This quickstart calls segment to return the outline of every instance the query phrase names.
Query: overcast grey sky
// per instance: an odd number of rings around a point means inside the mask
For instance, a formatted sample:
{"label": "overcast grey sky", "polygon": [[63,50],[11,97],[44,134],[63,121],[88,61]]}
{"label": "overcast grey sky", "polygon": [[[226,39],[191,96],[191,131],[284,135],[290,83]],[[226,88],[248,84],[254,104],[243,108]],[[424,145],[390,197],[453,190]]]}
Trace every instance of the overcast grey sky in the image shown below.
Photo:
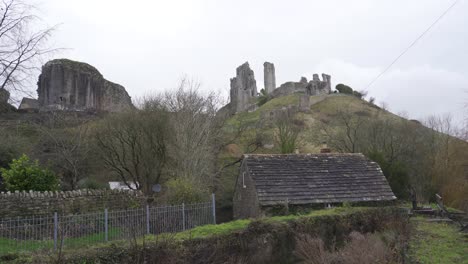
{"label": "overcast grey sky", "polygon": [[[247,60],[255,72],[258,87],[263,88],[263,61],[269,61],[275,64],[278,85],[286,81],[299,80],[302,75],[311,78],[313,73],[329,73],[332,77],[332,85],[344,83],[358,90],[363,89],[447,8],[452,4],[454,0],[329,0],[325,1],[297,0],[237,0],[233,1],[211,0],[171,0],[161,1],[139,0],[41,0],[39,7],[46,23],[50,25],[62,23],[53,38],[54,45],[70,49],[55,55],[93,64],[109,80],[124,85],[131,96],[137,98],[148,93],[175,88],[178,81],[184,74],[200,81],[203,89],[222,91],[227,98],[229,87],[229,79],[235,75],[235,68]],[[468,0],[460,0],[454,8],[394,66],[368,89],[370,96],[376,97],[378,102],[385,101],[393,113],[406,112],[410,118],[420,119],[431,114],[452,113],[458,121],[463,120],[463,105],[468,99]]]}

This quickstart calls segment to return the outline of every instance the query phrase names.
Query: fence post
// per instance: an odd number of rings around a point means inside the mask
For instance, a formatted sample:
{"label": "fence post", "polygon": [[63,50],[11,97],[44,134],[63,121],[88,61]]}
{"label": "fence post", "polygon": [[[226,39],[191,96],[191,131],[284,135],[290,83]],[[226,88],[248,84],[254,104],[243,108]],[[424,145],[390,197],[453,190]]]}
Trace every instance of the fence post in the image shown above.
{"label": "fence post", "polygon": [[57,212],[54,212],[54,251],[58,250],[57,249],[58,235],[58,217]]}
{"label": "fence post", "polygon": [[149,236],[150,232],[150,213],[149,206],[147,203],[146,208],[146,232]]}
{"label": "fence post", "polygon": [[215,195],[216,194],[212,193],[212,212],[213,220],[213,224],[216,224],[216,215],[215,200]]}
{"label": "fence post", "polygon": [[186,228],[185,225],[185,205],[186,204],[182,203],[182,220],[183,226],[183,230],[184,232]]}
{"label": "fence post", "polygon": [[104,216],[105,220],[104,218],[105,232],[105,240],[107,243],[108,239],[108,210],[109,209],[105,208],[104,212]]}

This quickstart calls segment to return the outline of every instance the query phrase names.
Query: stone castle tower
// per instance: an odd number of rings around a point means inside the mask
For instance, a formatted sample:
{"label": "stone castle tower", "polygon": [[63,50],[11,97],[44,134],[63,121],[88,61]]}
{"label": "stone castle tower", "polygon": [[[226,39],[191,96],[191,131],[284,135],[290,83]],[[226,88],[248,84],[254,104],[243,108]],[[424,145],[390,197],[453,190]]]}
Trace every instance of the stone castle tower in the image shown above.
{"label": "stone castle tower", "polygon": [[240,66],[236,70],[236,76],[230,80],[230,91],[231,109],[234,113],[243,111],[248,109],[252,104],[255,105],[255,101],[254,99],[257,95],[257,88],[253,70],[250,69],[248,61]]}
{"label": "stone castle tower", "polygon": [[133,108],[131,99],[124,87],[106,80],[98,70],[89,64],[63,59],[48,61],[42,68],[38,83],[38,104],[41,109],[46,110],[68,110],[83,111],[88,110],[118,112]]}
{"label": "stone castle tower", "polygon": [[[267,62],[263,63],[264,69],[264,88],[269,98],[273,98],[287,95],[295,93],[299,93],[310,96],[327,94],[331,93],[331,76],[323,73],[321,81],[318,74],[313,74],[312,80],[308,81],[306,77],[301,77],[300,81],[296,82],[293,81],[285,83],[276,88],[276,84],[275,67],[273,63]],[[253,71],[247,62],[236,68],[236,77],[232,78],[230,84],[230,102],[227,107],[231,113],[253,110],[256,108],[256,100],[258,96],[256,82]]]}
{"label": "stone castle tower", "polygon": [[276,88],[276,84],[275,69],[274,64],[269,62],[265,62],[264,65],[264,88],[267,94],[269,94],[273,92]]}

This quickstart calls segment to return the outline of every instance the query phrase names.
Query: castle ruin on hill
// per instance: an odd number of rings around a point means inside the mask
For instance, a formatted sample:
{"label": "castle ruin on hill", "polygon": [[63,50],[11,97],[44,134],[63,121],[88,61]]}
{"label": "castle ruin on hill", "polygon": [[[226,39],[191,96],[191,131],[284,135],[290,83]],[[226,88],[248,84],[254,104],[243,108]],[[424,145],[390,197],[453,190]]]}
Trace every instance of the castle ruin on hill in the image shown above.
{"label": "castle ruin on hill", "polygon": [[97,111],[118,112],[133,108],[131,98],[128,94],[123,86],[106,80],[100,72],[94,67],[88,64],[65,59],[58,59],[47,62],[42,68],[42,71],[39,77],[37,93],[39,99],[23,98],[18,110],[27,111],[66,110],[70,111]]}
{"label": "castle ruin on hill", "polygon": [[[323,73],[321,81],[318,74],[313,74],[312,79],[308,81],[306,77],[301,77],[300,81],[296,82],[292,81],[281,84],[278,88],[276,85],[275,67],[273,63],[265,62],[264,65],[264,89],[269,99],[296,93],[301,93],[309,96],[327,94],[331,93],[331,76]],[[259,95],[257,90],[257,86],[253,70],[252,70],[249,65],[247,61],[236,69],[236,76],[230,80],[230,102],[227,107],[231,113],[235,113],[254,110],[257,106],[256,102]]]}

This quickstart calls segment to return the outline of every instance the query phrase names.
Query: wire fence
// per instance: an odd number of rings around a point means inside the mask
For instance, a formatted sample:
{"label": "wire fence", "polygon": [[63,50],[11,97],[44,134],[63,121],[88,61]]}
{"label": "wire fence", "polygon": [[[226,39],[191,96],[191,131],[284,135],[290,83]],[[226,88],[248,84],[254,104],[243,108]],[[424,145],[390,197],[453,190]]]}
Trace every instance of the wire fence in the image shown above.
{"label": "wire fence", "polygon": [[171,206],[146,207],[142,208],[113,211],[104,210],[100,212],[72,215],[66,215],[60,216],[56,213],[49,215],[0,219],[0,253],[41,250],[56,250],[60,248],[76,248],[114,240],[122,240],[135,238],[153,234],[171,233],[184,231],[199,226],[216,223],[214,194],[211,201],[203,203],[187,204]]}

